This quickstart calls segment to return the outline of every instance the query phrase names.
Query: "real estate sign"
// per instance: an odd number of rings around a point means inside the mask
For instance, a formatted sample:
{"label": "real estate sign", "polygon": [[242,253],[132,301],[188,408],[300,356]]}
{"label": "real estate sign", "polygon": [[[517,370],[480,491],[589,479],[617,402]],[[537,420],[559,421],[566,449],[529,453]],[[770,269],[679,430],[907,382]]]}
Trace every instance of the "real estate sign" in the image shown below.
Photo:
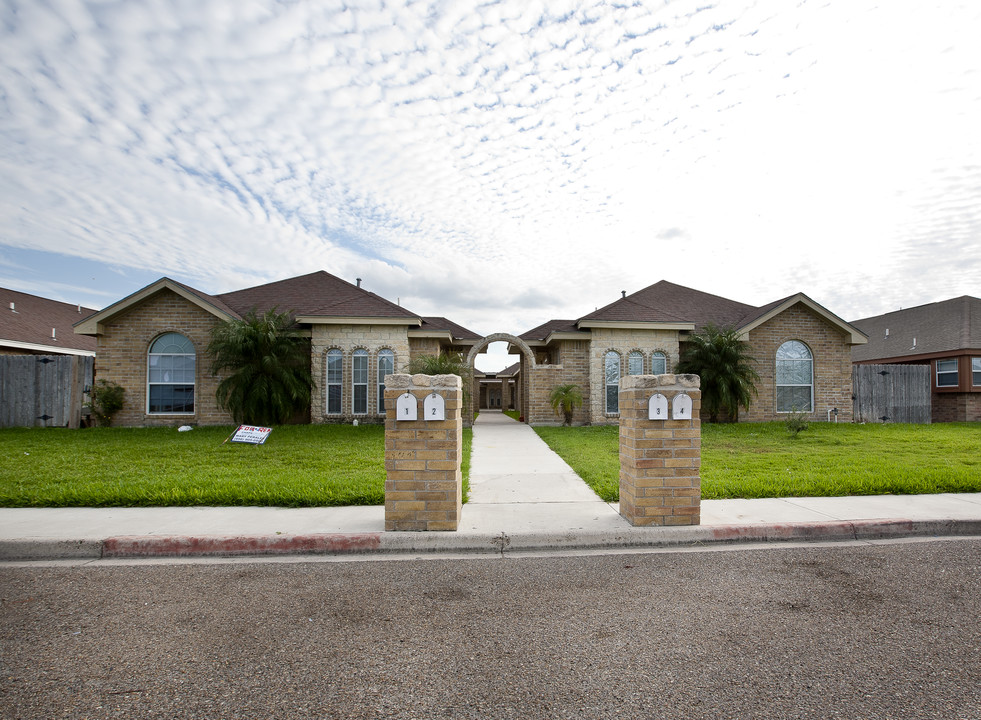
{"label": "real estate sign", "polygon": [[241,425],[236,430],[231,438],[231,442],[246,443],[260,445],[264,443],[272,431],[273,428]]}

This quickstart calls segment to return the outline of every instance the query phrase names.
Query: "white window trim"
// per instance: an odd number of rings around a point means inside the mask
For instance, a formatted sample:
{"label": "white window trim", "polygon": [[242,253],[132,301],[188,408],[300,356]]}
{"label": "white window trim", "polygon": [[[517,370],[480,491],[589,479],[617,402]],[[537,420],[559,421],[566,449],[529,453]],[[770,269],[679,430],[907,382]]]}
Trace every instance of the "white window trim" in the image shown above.
{"label": "white window trim", "polygon": [[[324,397],[325,407],[325,415],[335,417],[343,414],[343,352],[336,348],[332,348],[325,354],[325,393]],[[340,357],[341,365],[340,377],[338,381],[333,383],[329,382],[330,374],[329,366],[332,353],[334,357]],[[330,407],[330,387],[335,386],[340,387],[340,399],[339,408],[336,412],[331,412]]]}
{"label": "white window trim", "polygon": [[604,415],[609,416],[619,416],[619,382],[615,385],[617,393],[617,409],[612,411],[609,408],[609,389],[611,386],[608,381],[607,364],[610,356],[615,356],[617,360],[618,372],[618,380],[623,378],[623,367],[622,356],[616,351],[611,350],[604,353],[603,360],[603,367],[604,391],[603,395],[604,399]]}
{"label": "white window trim", "polygon": [[[361,347],[352,353],[351,372],[351,386],[352,390],[351,401],[351,407],[352,415],[367,415],[370,404],[369,392],[370,382],[370,356],[368,352]],[[356,361],[363,357],[365,361],[365,367],[366,381],[363,383],[356,382],[357,372],[355,365]],[[356,400],[356,388],[363,385],[364,386],[365,400],[365,406],[363,411],[358,411],[355,406]]]}
{"label": "white window trim", "polygon": [[668,371],[668,365],[667,354],[661,351],[656,351],[651,354],[651,374],[653,375],[662,374],[656,372],[654,368],[654,364],[655,360],[663,360],[664,364],[664,371],[665,375]]}
{"label": "white window trim", "polygon": [[378,415],[384,415],[386,411],[384,407],[384,392],[385,388],[384,381],[384,377],[381,373],[381,364],[382,358],[387,357],[391,358],[392,364],[392,368],[391,372],[394,373],[394,369],[396,364],[395,360],[396,358],[394,351],[389,348],[383,348],[378,353],[376,361],[376,372],[378,376],[377,380],[378,390],[378,396],[376,399],[376,407]]}
{"label": "white window trim", "polygon": [[[935,371],[935,387],[939,389],[943,389],[958,388],[960,385],[959,370],[959,362],[957,358],[945,358],[936,360]],[[955,382],[952,384],[946,384],[942,385],[940,382],[940,376],[943,375],[953,375]],[[954,364],[954,370],[949,370],[941,371],[940,366],[944,362],[949,362]]]}
{"label": "white window trim", "polygon": [[[632,351],[628,354],[627,361],[627,365],[628,375],[644,375],[645,361],[644,354],[640,351]],[[640,358],[640,371],[637,373],[633,373],[630,367],[631,363],[630,361],[634,358]]]}
{"label": "white window trim", "polygon": [[[150,353],[150,348],[165,335],[174,334],[184,337],[193,348],[193,342],[185,335],[176,331],[168,331],[157,336],[149,345],[146,357],[147,365],[145,403],[145,414],[157,417],[166,416],[175,416],[192,417],[196,415],[197,409],[197,364],[196,351],[192,353]],[[150,378],[151,368],[151,356],[176,356],[174,355],[189,356],[194,357],[194,378],[191,382],[173,383],[152,382]],[[166,412],[152,411],[150,405],[150,387],[157,385],[192,385],[192,403],[195,409],[190,412]]]}
{"label": "white window trim", "polygon": [[[974,374],[981,374],[981,357],[971,357],[972,387],[981,387],[981,382],[974,382]],[[977,369],[974,369],[976,365]]]}
{"label": "white window trim", "polygon": [[[811,382],[808,384],[778,383],[777,380],[778,373],[777,369],[780,359],[775,352],[774,392],[775,410],[776,414],[788,414],[796,412],[803,412],[812,413],[816,412],[815,402],[814,381],[814,354],[809,345],[801,340],[788,340],[781,344],[777,349],[777,354],[783,346],[789,342],[798,342],[806,347],[810,355],[810,363],[811,367],[810,372]],[[788,410],[781,410],[779,407],[779,387],[806,387],[810,388],[810,408],[806,410],[795,410],[792,408]]]}

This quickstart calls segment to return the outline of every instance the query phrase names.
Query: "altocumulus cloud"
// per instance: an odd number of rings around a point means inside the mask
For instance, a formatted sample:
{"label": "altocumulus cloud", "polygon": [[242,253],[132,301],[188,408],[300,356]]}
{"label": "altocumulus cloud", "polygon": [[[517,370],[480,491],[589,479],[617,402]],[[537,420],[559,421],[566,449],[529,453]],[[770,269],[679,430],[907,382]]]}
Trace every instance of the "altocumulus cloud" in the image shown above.
{"label": "altocumulus cloud", "polygon": [[977,290],[981,157],[976,130],[981,124],[976,38],[981,36],[981,16],[975,5],[938,2],[900,9],[857,0],[788,6],[776,0],[730,3],[491,2],[235,2],[9,2],[0,3],[0,243],[156,271],[217,292],[324,268],[425,314],[444,314],[478,331],[521,331],[554,316],[573,317],[662,278],[760,304],[801,289],[848,318]]}

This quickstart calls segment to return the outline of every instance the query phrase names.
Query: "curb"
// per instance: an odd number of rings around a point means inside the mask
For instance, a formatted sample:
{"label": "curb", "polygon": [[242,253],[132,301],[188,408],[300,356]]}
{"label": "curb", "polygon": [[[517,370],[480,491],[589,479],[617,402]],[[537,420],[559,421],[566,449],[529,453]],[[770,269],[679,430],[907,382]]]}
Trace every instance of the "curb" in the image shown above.
{"label": "curb", "polygon": [[635,528],[628,528],[621,532],[505,533],[387,532],[292,535],[180,536],[125,536],[96,540],[29,539],[0,541],[0,561],[135,558],[230,557],[284,555],[335,555],[339,556],[453,553],[480,554],[504,554],[517,551],[621,549],[639,549],[753,542],[759,543],[799,541],[814,542],[885,539],[925,536],[981,536],[981,519],[963,520],[948,519],[926,520],[891,519],[811,523]]}

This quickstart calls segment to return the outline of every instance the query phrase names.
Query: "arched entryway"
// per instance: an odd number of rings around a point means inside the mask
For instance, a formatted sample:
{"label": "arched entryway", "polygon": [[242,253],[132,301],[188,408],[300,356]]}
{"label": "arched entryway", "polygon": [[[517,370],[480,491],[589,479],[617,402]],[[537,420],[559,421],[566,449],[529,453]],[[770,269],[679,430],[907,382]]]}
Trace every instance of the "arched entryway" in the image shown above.
{"label": "arched entryway", "polygon": [[[499,393],[499,401],[496,406],[504,409],[510,407],[517,410],[521,418],[527,418],[528,376],[532,369],[536,367],[534,354],[528,345],[519,337],[506,333],[495,333],[485,337],[473,345],[467,357],[467,365],[474,377],[471,395],[472,409],[481,408],[481,378],[474,365],[477,356],[493,342],[506,342],[520,356],[520,369],[516,376],[485,381],[486,385],[497,381],[501,386]],[[473,417],[472,412],[469,417]]]}

